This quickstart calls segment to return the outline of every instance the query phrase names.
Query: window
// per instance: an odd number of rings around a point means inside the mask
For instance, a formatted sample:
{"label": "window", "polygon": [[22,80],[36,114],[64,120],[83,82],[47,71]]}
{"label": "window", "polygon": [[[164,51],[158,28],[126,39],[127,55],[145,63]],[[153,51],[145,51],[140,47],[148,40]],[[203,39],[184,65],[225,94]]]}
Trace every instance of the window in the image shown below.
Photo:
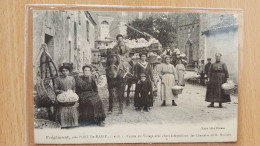
{"label": "window", "polygon": [[89,21],[86,21],[86,34],[87,40],[89,43]]}

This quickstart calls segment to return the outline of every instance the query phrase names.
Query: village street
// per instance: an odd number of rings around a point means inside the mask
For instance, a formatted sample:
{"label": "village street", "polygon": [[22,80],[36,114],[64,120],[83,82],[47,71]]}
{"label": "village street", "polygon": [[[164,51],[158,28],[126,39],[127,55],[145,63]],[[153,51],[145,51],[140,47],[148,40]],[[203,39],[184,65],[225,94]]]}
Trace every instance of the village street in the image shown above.
{"label": "village street", "polygon": [[[218,108],[218,104],[215,102],[215,108],[208,108],[209,103],[205,101],[206,87],[194,84],[186,83],[183,93],[179,95],[179,99],[175,102],[179,105],[177,106],[172,106],[170,100],[165,107],[161,107],[162,102],[159,95],[155,98],[154,105],[149,112],[139,111],[140,112],[135,111],[133,104],[133,93],[131,93],[131,102],[130,106],[124,106],[124,110],[122,115],[117,115],[118,104],[116,101],[114,104],[114,110],[111,115],[107,115],[106,122],[106,126],[117,124],[126,124],[149,123],[159,124],[168,123],[197,123],[218,121],[222,120],[226,120],[230,118],[236,118],[237,116],[238,100],[237,96],[231,95],[231,103],[227,103],[223,104],[223,108]],[[104,107],[107,112],[108,106],[108,92],[105,85],[103,88],[99,88],[99,94],[103,101]],[[191,78],[197,75],[193,72],[187,72],[186,78]]]}
{"label": "village street", "polygon": [[[136,111],[133,105],[133,98],[134,92],[131,92],[130,96],[131,102],[129,107],[124,105],[123,114],[118,116],[118,102],[114,101],[114,106],[113,113],[107,116],[105,121],[105,125],[109,126],[125,124],[145,124],[149,123],[154,124],[167,124],[172,123],[176,124],[181,123],[198,123],[220,121],[230,119],[236,119],[237,117],[238,99],[237,95],[231,95],[231,102],[223,104],[223,108],[218,108],[218,104],[215,102],[215,108],[208,108],[209,103],[205,102],[206,86],[202,86],[197,84],[192,84],[188,82],[185,87],[182,94],[180,94],[178,100],[176,100],[177,106],[172,106],[170,101],[165,104],[168,106],[162,107],[161,105],[160,88],[158,88],[158,96],[154,100],[154,105],[149,112],[140,111]],[[102,99],[105,111],[107,114],[108,106],[108,95],[107,84],[104,86],[99,88],[99,95]],[[35,113],[36,119],[47,119],[47,113],[46,108],[36,108]],[[186,80],[189,78],[195,78],[197,75],[193,72],[189,72],[187,71],[185,75]],[[45,125],[48,127],[49,125]]]}

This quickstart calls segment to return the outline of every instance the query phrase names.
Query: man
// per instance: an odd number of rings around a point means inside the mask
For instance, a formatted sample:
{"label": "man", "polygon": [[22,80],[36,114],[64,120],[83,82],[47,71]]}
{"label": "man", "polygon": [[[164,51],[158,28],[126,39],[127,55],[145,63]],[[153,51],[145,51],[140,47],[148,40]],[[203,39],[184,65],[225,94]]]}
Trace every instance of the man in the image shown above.
{"label": "man", "polygon": [[208,58],[207,60],[208,62],[205,66],[205,73],[207,76],[208,78],[208,74],[211,63],[211,58]]}
{"label": "man", "polygon": [[116,37],[117,43],[112,50],[113,53],[121,55],[123,57],[124,57],[128,58],[129,56],[129,47],[125,45],[124,41],[123,41],[124,39],[122,35],[120,34],[119,33]]}
{"label": "man", "polygon": [[201,60],[201,64],[199,65],[198,72],[200,75],[200,83],[201,85],[205,85],[205,78],[204,80],[205,73],[205,69],[204,60]]}
{"label": "man", "polygon": [[172,52],[173,53],[169,46],[168,47],[167,45],[166,50],[164,50],[163,54],[164,56],[169,55],[167,56],[172,56]]}

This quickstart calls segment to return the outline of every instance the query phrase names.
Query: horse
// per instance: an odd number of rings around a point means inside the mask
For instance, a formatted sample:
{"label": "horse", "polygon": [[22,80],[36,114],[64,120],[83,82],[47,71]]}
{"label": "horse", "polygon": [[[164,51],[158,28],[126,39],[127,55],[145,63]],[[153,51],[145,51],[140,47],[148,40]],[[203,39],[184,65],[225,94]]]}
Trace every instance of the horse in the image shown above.
{"label": "horse", "polygon": [[107,56],[106,67],[107,65],[106,74],[108,87],[109,95],[109,103],[108,114],[111,114],[113,110],[113,99],[116,97],[119,103],[119,112],[117,113],[121,114],[123,113],[123,109],[124,95],[127,78],[132,75],[128,72],[128,70],[126,66],[128,63],[127,61],[123,62],[118,54],[108,54]]}

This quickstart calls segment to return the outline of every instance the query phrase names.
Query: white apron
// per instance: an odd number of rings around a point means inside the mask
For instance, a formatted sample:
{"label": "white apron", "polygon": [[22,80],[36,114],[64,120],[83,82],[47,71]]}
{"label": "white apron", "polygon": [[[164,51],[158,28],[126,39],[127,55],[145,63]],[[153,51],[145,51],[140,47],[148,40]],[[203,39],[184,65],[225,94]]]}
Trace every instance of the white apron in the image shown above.
{"label": "white apron", "polygon": [[163,100],[176,100],[178,97],[178,95],[173,95],[171,87],[172,88],[175,84],[175,79],[173,74],[164,74],[162,77],[161,92],[162,101]]}

